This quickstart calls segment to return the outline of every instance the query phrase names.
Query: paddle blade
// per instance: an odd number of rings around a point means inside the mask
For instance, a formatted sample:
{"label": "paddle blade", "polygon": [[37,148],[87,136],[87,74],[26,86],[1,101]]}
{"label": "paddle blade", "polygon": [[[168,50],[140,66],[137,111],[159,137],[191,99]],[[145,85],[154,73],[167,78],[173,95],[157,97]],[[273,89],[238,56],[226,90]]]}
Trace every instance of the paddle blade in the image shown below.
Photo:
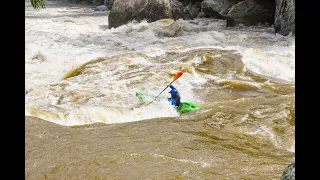
{"label": "paddle blade", "polygon": [[[180,72],[176,74],[173,80],[170,84],[170,85],[181,76],[182,76],[182,74],[184,73]],[[169,86],[169,84],[163,91],[150,102],[145,105],[146,106],[147,106],[152,103],[155,99],[161,95],[161,93],[165,91]]]}
{"label": "paddle blade", "polygon": [[178,79],[178,78],[182,76],[182,74],[184,73],[180,72],[176,74],[173,80],[174,81]]}

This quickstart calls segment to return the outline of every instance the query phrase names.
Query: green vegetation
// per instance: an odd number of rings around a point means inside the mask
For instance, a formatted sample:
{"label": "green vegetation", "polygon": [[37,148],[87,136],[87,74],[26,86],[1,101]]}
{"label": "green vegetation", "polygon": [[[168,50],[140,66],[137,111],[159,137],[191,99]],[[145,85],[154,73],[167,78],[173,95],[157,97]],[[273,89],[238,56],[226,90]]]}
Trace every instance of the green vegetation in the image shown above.
{"label": "green vegetation", "polygon": [[39,10],[40,6],[43,10],[44,9],[46,4],[44,0],[30,0],[30,2],[34,9]]}
{"label": "green vegetation", "polygon": [[[44,0],[30,0],[30,2],[34,9],[39,10],[40,8],[44,9],[46,8],[46,4]],[[91,4],[93,3],[92,0],[69,0],[74,3],[79,3],[83,1],[88,3]],[[97,3],[102,4],[103,4],[104,1],[102,0],[98,1],[97,2]]]}

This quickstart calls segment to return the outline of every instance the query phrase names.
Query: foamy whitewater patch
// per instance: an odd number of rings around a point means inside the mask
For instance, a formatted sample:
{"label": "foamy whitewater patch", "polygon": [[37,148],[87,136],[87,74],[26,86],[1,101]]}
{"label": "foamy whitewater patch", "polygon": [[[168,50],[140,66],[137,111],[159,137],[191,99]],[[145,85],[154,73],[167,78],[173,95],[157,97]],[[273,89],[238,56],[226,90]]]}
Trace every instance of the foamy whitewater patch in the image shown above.
{"label": "foamy whitewater patch", "polygon": [[170,117],[178,117],[179,114],[170,103],[166,100],[161,100],[159,101],[155,101],[149,105],[141,104],[131,108],[116,108],[116,109],[108,107],[85,106],[75,107],[71,109],[65,110],[53,107],[46,110],[37,110],[37,108],[27,108],[25,111],[26,116],[35,116],[61,125],[68,126],[88,124],[99,122],[109,124],[119,123],[130,122],[149,119],[155,118]]}
{"label": "foamy whitewater patch", "polygon": [[252,49],[252,48],[244,50],[243,57],[243,61],[247,67],[249,69],[259,74],[280,79],[291,82],[295,82],[295,65],[294,60],[295,56],[294,49],[291,49],[289,52],[288,49],[289,48],[277,47],[277,49],[267,50],[269,51],[264,51],[257,49]]}
{"label": "foamy whitewater patch", "polygon": [[295,141],[292,146],[290,147],[292,148],[286,149],[290,152],[295,152]]}
{"label": "foamy whitewater patch", "polygon": [[[212,76],[195,73],[194,67],[201,63],[201,59],[195,58],[188,62],[181,62],[181,59],[166,59],[165,54],[169,52],[174,54],[202,48],[225,49],[232,49],[243,55],[243,61],[246,67],[257,73],[289,81],[294,81],[294,40],[276,35],[260,28],[245,28],[240,30],[236,28],[226,28],[223,20],[206,19],[180,20],[176,21],[179,33],[168,31],[174,37],[160,36],[161,26],[143,21],[139,23],[132,22],[118,28],[108,29],[108,14],[96,14],[91,7],[82,5],[50,7],[38,11],[33,10],[29,3],[26,7],[25,35],[26,33],[25,47],[26,115],[32,115],[64,125],[76,125],[96,122],[115,123],[163,117],[175,117],[179,115],[167,101],[154,103],[146,108],[138,108],[134,106],[138,97],[128,97],[138,91],[149,94],[156,95],[173,79],[168,79],[168,74],[173,74],[185,69],[186,71],[180,80],[176,80],[174,84],[182,96],[181,100],[201,104],[194,89],[211,80]],[[95,65],[87,68],[85,73],[66,80],[61,80],[67,73],[80,67],[84,64],[100,57],[109,58],[115,55],[127,56],[123,59],[114,59],[108,63]],[[168,97],[169,88],[162,96]],[[157,59],[160,55],[164,59]],[[47,2],[54,4],[58,2]],[[52,84],[59,84],[53,87]],[[133,54],[131,58],[129,54]]]}

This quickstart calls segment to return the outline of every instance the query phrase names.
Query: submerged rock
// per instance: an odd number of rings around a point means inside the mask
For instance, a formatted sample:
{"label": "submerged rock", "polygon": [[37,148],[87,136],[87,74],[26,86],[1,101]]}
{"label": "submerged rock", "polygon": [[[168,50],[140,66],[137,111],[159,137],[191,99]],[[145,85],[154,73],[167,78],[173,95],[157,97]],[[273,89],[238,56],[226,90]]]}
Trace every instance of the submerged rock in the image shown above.
{"label": "submerged rock", "polygon": [[93,10],[96,11],[108,11],[108,8],[104,5],[102,5],[97,7]]}
{"label": "submerged rock", "polygon": [[151,26],[152,30],[157,36],[162,37],[172,37],[176,36],[180,31],[181,33],[181,24],[178,23],[178,22],[171,19],[162,19],[151,23]]}

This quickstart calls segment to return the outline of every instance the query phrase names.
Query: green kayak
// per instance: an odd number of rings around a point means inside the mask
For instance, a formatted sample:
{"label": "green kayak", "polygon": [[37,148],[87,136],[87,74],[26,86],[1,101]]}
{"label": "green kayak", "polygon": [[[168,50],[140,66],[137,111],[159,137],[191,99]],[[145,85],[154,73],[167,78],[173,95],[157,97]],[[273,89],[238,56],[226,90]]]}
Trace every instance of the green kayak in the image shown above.
{"label": "green kayak", "polygon": [[[189,102],[180,102],[184,105],[182,107],[178,112],[182,113],[191,112],[195,110],[200,108],[200,105],[198,104],[193,103]],[[136,92],[136,96],[142,101],[144,101],[144,102],[153,100],[156,96],[152,95],[144,94],[140,92]],[[156,99],[168,99],[165,97],[159,97]]]}

